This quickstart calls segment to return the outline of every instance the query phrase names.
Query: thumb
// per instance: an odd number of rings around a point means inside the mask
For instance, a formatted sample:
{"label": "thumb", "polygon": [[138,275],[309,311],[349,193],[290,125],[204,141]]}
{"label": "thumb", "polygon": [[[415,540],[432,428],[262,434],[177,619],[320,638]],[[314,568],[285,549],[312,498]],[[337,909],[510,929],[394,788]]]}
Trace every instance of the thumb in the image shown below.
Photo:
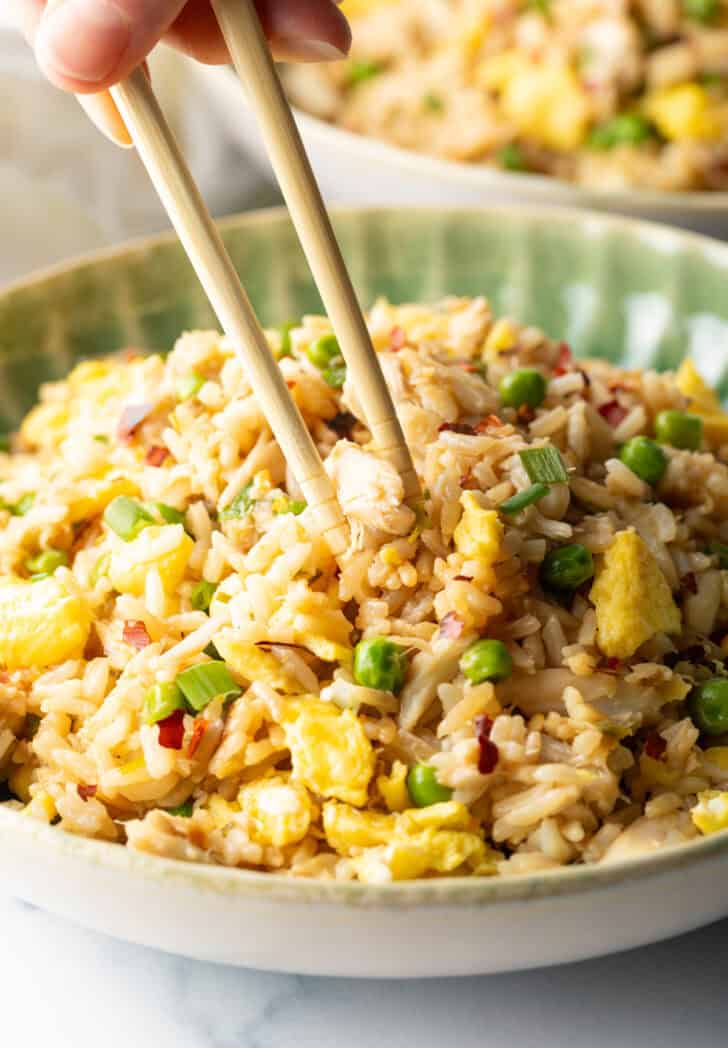
{"label": "thumb", "polygon": [[50,80],[60,87],[82,94],[100,91],[126,76],[139,65],[175,20],[184,6],[186,0],[50,0],[38,26],[35,38],[36,54],[40,65]]}

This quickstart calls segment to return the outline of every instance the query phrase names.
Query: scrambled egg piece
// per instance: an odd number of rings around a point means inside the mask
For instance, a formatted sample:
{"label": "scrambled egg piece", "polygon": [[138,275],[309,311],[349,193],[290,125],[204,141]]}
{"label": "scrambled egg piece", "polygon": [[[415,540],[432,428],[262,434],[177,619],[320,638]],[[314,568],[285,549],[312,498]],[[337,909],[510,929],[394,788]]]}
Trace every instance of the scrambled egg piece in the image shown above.
{"label": "scrambled egg piece", "polygon": [[215,638],[215,646],[221,657],[235,672],[249,682],[260,681],[277,690],[287,694],[300,693],[302,689],[299,683],[285,671],[276,657],[270,652],[242,638],[235,629],[223,629]]}
{"label": "scrambled egg piece", "polygon": [[249,817],[249,832],[251,839],[260,844],[279,847],[300,842],[308,832],[313,813],[312,801],[304,785],[280,776],[245,786],[240,790],[239,799],[241,810]]}
{"label": "scrambled egg piece", "polygon": [[152,569],[157,568],[166,594],[173,594],[183,578],[194,544],[181,524],[170,525],[146,527],[132,542],[119,541],[114,543],[108,572],[111,583],[118,592],[138,596],[144,595],[147,576]]}
{"label": "scrambled egg piece", "polygon": [[707,142],[721,140],[725,122],[705,88],[696,83],[684,83],[654,91],[645,101],[645,112],[666,139],[677,142],[703,141]]}
{"label": "scrambled egg piece", "polygon": [[495,872],[486,847],[480,835],[473,831],[474,821],[464,804],[450,801],[421,809],[411,809],[399,814],[357,811],[345,805],[330,802],[324,806],[323,823],[328,844],[339,854],[350,859],[360,879],[367,882],[413,879],[428,873],[450,873],[466,863],[480,873]]}
{"label": "scrambled egg piece", "polygon": [[554,61],[535,62],[522,52],[514,50],[486,60],[480,67],[478,80],[486,89],[500,91],[500,104],[504,115],[521,133],[550,149],[565,151],[576,149],[585,140],[592,114],[590,100],[573,69],[566,63]]}
{"label": "scrambled egg piece", "polygon": [[710,763],[715,765],[722,770],[728,772],[728,746],[719,746],[715,747],[711,747],[702,752],[704,759]]}
{"label": "scrambled egg piece", "polygon": [[75,486],[77,495],[69,506],[69,517],[72,523],[76,523],[103,513],[109,503],[119,496],[134,496],[138,494],[139,490],[136,484],[126,477],[118,476],[117,477],[94,479],[83,479],[78,481]]}
{"label": "scrambled egg piece", "polygon": [[53,401],[38,404],[26,416],[19,430],[20,439],[23,446],[29,449],[35,449],[58,444],[64,439],[69,418],[69,410],[65,404]]}
{"label": "scrambled egg piece", "polygon": [[678,389],[688,400],[689,410],[700,416],[703,420],[705,437],[720,444],[728,441],[728,415],[722,409],[721,404],[716,394],[704,381],[692,360],[686,359],[678,371],[675,379]]}
{"label": "scrambled egg piece", "polygon": [[480,569],[478,580],[482,584],[492,586],[495,582],[494,565],[499,555],[504,531],[498,512],[482,508],[473,492],[464,491],[460,500],[463,507],[463,514],[453,534],[455,549],[468,560],[477,561]]}
{"label": "scrambled egg piece", "polygon": [[409,803],[409,794],[406,783],[408,770],[405,764],[399,761],[395,761],[389,776],[379,775],[376,781],[377,788],[384,801],[386,806],[390,812],[403,812]]}
{"label": "scrambled egg piece", "polygon": [[314,700],[299,703],[295,716],[284,724],[287,744],[290,748],[294,778],[305,785],[314,793],[329,798],[336,798],[356,806],[366,805],[368,787],[374,772],[375,759],[373,749],[360,721],[351,710],[339,711],[337,707]]}
{"label": "scrambled egg piece", "polygon": [[590,595],[596,610],[599,647],[607,656],[627,659],[644,643],[658,632],[679,633],[681,626],[681,614],[674,600],[669,586],[655,559],[644,542],[633,529],[617,533],[605,554]]}
{"label": "scrambled egg piece", "polygon": [[10,670],[26,667],[44,668],[81,655],[88,639],[91,622],[91,612],[82,596],[72,593],[62,582],[53,577],[32,582],[13,580],[0,585],[0,665]]}
{"label": "scrambled egg piece", "polygon": [[698,794],[698,803],[691,809],[691,816],[694,824],[702,834],[709,835],[728,828],[728,792],[708,790]]}
{"label": "scrambled egg piece", "polygon": [[516,331],[511,322],[503,318],[496,322],[486,339],[484,349],[486,360],[492,361],[497,359],[500,354],[513,348],[516,344]]}

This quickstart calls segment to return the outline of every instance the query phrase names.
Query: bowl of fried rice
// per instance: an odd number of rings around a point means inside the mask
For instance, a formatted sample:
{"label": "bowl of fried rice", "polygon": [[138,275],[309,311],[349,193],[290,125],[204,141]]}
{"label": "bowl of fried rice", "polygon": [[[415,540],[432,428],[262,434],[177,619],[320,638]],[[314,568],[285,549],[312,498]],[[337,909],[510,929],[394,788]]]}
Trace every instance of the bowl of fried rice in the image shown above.
{"label": "bowl of fried rice", "polygon": [[[298,111],[301,129],[326,190],[341,203],[489,204],[506,200],[591,206],[667,220],[715,234],[726,232],[728,203],[728,4],[723,0],[546,0],[348,0],[343,6],[353,26],[352,55],[340,62],[285,67],[283,80]],[[232,72],[202,73],[227,117],[229,131],[266,163],[254,123]]]}
{"label": "bowl of fried rice", "polygon": [[341,211],[335,221],[421,479],[422,501],[406,505],[399,474],[372,449],[360,403],[284,212],[231,218],[221,227],[289,387],[334,480],[352,535],[347,550],[334,556],[319,531],[255,401],[236,350],[220,333],[178,243],[166,236],[46,272],[0,295],[0,410],[7,433],[0,456],[0,819],[2,884],[24,898],[113,935],[199,957],[280,970],[384,976],[484,972],[575,959],[671,935],[728,913],[728,587],[728,309],[728,247],[699,237],[623,220],[558,211],[400,211]]}

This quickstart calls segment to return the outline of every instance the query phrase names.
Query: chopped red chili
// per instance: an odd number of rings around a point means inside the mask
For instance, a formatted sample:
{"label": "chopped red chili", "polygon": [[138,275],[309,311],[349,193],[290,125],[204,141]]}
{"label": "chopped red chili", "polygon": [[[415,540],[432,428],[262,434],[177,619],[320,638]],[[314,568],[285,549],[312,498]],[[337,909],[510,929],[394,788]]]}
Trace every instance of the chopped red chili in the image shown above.
{"label": "chopped red chili", "polygon": [[153,405],[146,403],[140,404],[132,404],[125,407],[118,422],[116,434],[120,442],[129,442],[143,422],[149,417],[153,410]]}
{"label": "chopped red chili", "polygon": [[487,775],[493,772],[498,763],[499,757],[499,751],[497,745],[491,740],[490,736],[493,725],[492,719],[485,714],[476,718],[474,723],[477,740],[480,748],[478,767],[481,774]]}
{"label": "chopped red chili", "polygon": [[168,449],[162,446],[154,445],[147,450],[145,457],[145,464],[155,467],[161,467],[169,454]]}
{"label": "chopped red chili", "polygon": [[439,630],[439,636],[451,639],[458,639],[464,631],[464,620],[455,612],[449,612],[443,618],[440,623]]}
{"label": "chopped red chili", "polygon": [[646,755],[655,760],[661,760],[667,749],[667,742],[658,732],[654,731],[649,733],[645,742],[644,751]]}
{"label": "chopped red chili", "polygon": [[203,718],[196,718],[194,722],[192,734],[187,750],[188,757],[192,758],[196,752],[208,727],[208,722]]}
{"label": "chopped red chili", "polygon": [[559,349],[559,353],[554,370],[554,374],[558,376],[565,374],[572,368],[574,359],[572,351],[567,343],[561,342]]}
{"label": "chopped red chili", "polygon": [[130,620],[125,622],[123,630],[123,641],[140,651],[151,643],[151,639],[147,630],[145,623],[141,621]]}
{"label": "chopped red chili", "polygon": [[159,734],[158,736],[160,746],[170,749],[181,750],[184,738],[184,710],[179,709],[174,711],[172,714],[158,723]]}
{"label": "chopped red chili", "polygon": [[393,352],[397,352],[403,349],[407,343],[407,335],[403,328],[399,326],[392,327],[390,334],[390,348]]}
{"label": "chopped red chili", "polygon": [[601,405],[598,409],[599,414],[605,419],[612,428],[617,428],[627,416],[628,412],[615,398]]}
{"label": "chopped red chili", "polygon": [[608,657],[604,662],[601,668],[604,672],[611,673],[618,673],[621,667],[621,660],[615,657]]}
{"label": "chopped red chili", "polygon": [[297,385],[296,381],[292,379],[288,379],[287,381],[286,379],[286,384],[289,389],[293,389]]}
{"label": "chopped red chili", "polygon": [[98,789],[97,785],[87,785],[77,784],[77,792],[80,798],[85,802],[96,795]]}
{"label": "chopped red chili", "polygon": [[693,594],[697,594],[698,590],[698,585],[696,575],[691,572],[682,577],[682,584],[686,590]]}
{"label": "chopped red chili", "polygon": [[443,423],[438,427],[438,432],[453,432],[464,435],[475,435],[476,431],[472,425],[463,423]]}

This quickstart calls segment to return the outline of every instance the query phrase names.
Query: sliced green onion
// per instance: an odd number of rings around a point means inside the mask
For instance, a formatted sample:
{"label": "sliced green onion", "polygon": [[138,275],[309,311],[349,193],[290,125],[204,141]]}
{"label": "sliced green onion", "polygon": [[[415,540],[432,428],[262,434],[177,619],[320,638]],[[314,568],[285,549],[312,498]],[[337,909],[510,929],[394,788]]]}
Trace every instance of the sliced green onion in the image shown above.
{"label": "sliced green onion", "polygon": [[191,602],[192,606],[195,610],[207,612],[209,609],[211,601],[217,588],[216,584],[202,579],[193,589],[191,595]]}
{"label": "sliced green onion", "polygon": [[445,108],[445,104],[441,96],[433,92],[427,92],[423,97],[422,103],[425,110],[432,113],[439,113],[443,112]]}
{"label": "sliced green onion", "polygon": [[186,512],[177,509],[169,505],[160,502],[152,504],[154,508],[158,512],[159,516],[168,524],[184,524],[186,519]]}
{"label": "sliced green onion", "polygon": [[220,520],[242,519],[251,511],[256,500],[251,495],[253,485],[252,480],[241,489],[241,490],[225,508],[220,512]]}
{"label": "sliced green onion", "polygon": [[25,516],[30,511],[34,504],[36,496],[36,493],[27,493],[13,506],[9,507],[11,513],[15,516]]}
{"label": "sliced green onion", "polygon": [[281,325],[277,328],[280,338],[280,347],[276,355],[279,360],[293,355],[292,350],[291,331],[295,329],[298,325],[296,321],[291,321]]}
{"label": "sliced green onion", "polygon": [[176,392],[178,400],[182,402],[189,400],[196,396],[205,383],[206,379],[197,372],[192,372],[179,378],[176,384]]}
{"label": "sliced green onion", "polygon": [[528,475],[530,480],[534,483],[548,484],[563,483],[568,481],[568,476],[559,451],[551,445],[541,448],[529,449],[519,452],[519,456]]}
{"label": "sliced green onion", "polygon": [[499,166],[507,171],[518,172],[522,172],[527,171],[528,165],[522,149],[517,143],[509,143],[500,149],[496,154],[496,160]]}
{"label": "sliced green onion", "polygon": [[290,513],[297,516],[301,514],[307,507],[307,501],[292,499],[285,496],[281,496],[273,501],[272,507],[274,514],[281,515]]}
{"label": "sliced green onion", "polygon": [[346,365],[342,363],[322,370],[322,376],[325,382],[332,388],[339,390],[343,388],[346,378],[347,372]]}
{"label": "sliced green onion", "polygon": [[224,662],[214,661],[193,666],[179,674],[175,682],[182,692],[188,705],[196,712],[200,712],[217,697],[222,697],[227,700],[236,697],[242,693],[242,689],[237,684]]}
{"label": "sliced green onion", "polygon": [[105,553],[97,559],[90,573],[89,580],[92,587],[96,586],[101,578],[107,574],[111,560],[111,553]]}
{"label": "sliced green onion", "polygon": [[516,494],[507,500],[500,504],[498,508],[501,513],[508,516],[514,516],[520,513],[543,498],[549,493],[549,489],[548,485],[539,482],[534,484],[529,488]]}
{"label": "sliced green onion", "polygon": [[377,76],[382,72],[384,67],[380,62],[369,60],[351,61],[348,72],[348,82],[350,86],[357,86]]}
{"label": "sliced green onion", "polygon": [[26,560],[24,566],[27,572],[32,575],[41,575],[45,576],[53,574],[59,567],[66,566],[69,562],[68,556],[65,551],[53,549],[48,549]]}
{"label": "sliced green onion", "polygon": [[127,496],[118,496],[107,507],[104,513],[104,520],[109,527],[125,541],[132,541],[144,528],[155,524],[155,519],[142,504]]}
{"label": "sliced green onion", "polygon": [[144,700],[143,714],[144,722],[148,725],[153,725],[167,718],[180,709],[185,709],[185,703],[183,695],[179,687],[175,683],[170,682],[154,685],[147,693]]}
{"label": "sliced green onion", "polygon": [[178,817],[190,818],[193,813],[193,800],[190,798],[182,804],[172,808],[166,809],[167,813],[170,815]]}
{"label": "sliced green onion", "polygon": [[103,434],[96,434],[93,438],[96,442],[104,444],[109,444],[110,441],[108,436]]}

